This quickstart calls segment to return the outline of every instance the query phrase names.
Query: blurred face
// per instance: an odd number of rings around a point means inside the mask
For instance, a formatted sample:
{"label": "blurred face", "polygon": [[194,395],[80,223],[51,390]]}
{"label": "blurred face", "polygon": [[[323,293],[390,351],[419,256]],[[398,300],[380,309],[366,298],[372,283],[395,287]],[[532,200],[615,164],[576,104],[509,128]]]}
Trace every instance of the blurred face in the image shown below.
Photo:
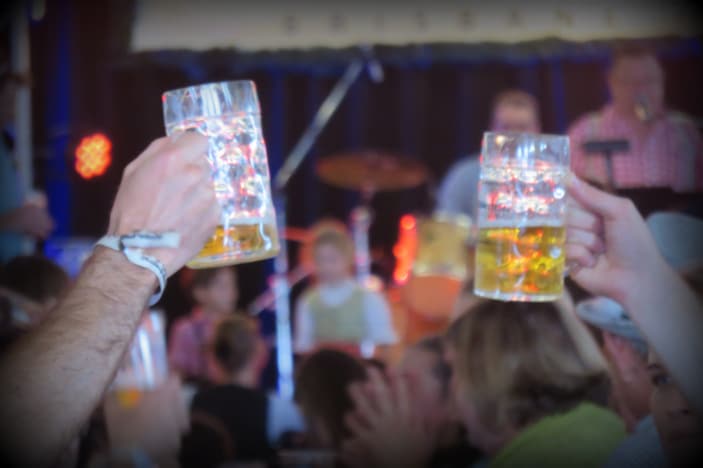
{"label": "blurred face", "polygon": [[195,298],[199,305],[211,312],[221,314],[226,314],[234,311],[238,298],[238,289],[236,283],[236,277],[234,271],[230,268],[220,268],[212,281],[206,286],[198,287],[194,292]]}
{"label": "blurred face", "polygon": [[418,348],[411,347],[406,350],[400,363],[398,369],[400,373],[407,375],[412,383],[425,398],[428,403],[433,404],[432,412],[438,414],[444,410],[445,404],[445,400],[443,392],[442,383],[436,373],[439,357],[434,353]]}
{"label": "blurred face", "polygon": [[649,402],[652,390],[651,379],[647,370],[646,358],[636,350],[634,346],[626,339],[607,332],[603,333],[605,355],[613,366],[615,380],[611,390],[615,398],[627,413],[621,410],[621,415],[627,424],[630,431],[644,417],[650,413]]}
{"label": "blurred face", "polygon": [[521,133],[539,133],[540,127],[537,115],[533,107],[528,106],[509,104],[503,104],[497,106],[493,114],[492,131],[520,132]]}
{"label": "blurred face", "polygon": [[650,403],[652,412],[662,445],[671,464],[685,463],[696,460],[696,455],[700,458],[700,444],[703,439],[703,421],[693,411],[659,360],[657,356],[652,354],[650,358],[648,368],[654,389],[652,393]]}
{"label": "blurred face", "polygon": [[348,278],[350,266],[349,260],[345,254],[337,246],[330,244],[321,244],[315,248],[314,257],[316,273],[318,280],[323,283],[336,283]]}
{"label": "blurred face", "polygon": [[608,78],[608,82],[613,104],[618,111],[622,114],[645,120],[646,116],[641,109],[646,108],[647,115],[655,116],[661,113],[663,109],[664,86],[664,76],[660,65],[653,56],[646,55],[639,57],[627,57],[619,60],[611,71]]}
{"label": "blurred face", "polygon": [[489,455],[496,455],[509,439],[509,435],[497,434],[487,429],[480,419],[475,405],[469,396],[468,384],[460,379],[456,367],[456,348],[448,343],[445,348],[445,359],[452,369],[450,385],[451,398],[454,408],[458,414],[456,415],[467,431],[467,437],[470,443],[483,452]]}

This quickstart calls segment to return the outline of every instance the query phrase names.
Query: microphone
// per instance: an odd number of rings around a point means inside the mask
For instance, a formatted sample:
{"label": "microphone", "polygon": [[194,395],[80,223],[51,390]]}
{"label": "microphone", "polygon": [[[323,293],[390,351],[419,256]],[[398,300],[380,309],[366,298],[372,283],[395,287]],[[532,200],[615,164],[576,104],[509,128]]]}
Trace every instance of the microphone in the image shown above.
{"label": "microphone", "polygon": [[652,114],[651,107],[649,100],[647,96],[641,95],[637,96],[634,110],[636,115],[639,120],[643,122],[647,122],[651,120],[653,116]]}
{"label": "microphone", "polygon": [[369,45],[361,45],[360,48],[364,57],[369,75],[372,81],[376,83],[381,83],[384,79],[384,72],[382,66],[376,57],[373,51],[373,47]]}

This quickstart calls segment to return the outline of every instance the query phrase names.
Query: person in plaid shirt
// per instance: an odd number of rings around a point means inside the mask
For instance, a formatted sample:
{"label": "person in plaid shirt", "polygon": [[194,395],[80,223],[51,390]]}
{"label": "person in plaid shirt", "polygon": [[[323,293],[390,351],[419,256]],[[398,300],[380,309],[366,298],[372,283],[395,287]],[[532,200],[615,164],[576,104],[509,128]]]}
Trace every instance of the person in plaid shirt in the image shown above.
{"label": "person in plaid shirt", "polygon": [[[644,188],[669,188],[676,192],[698,192],[703,190],[703,144],[700,133],[692,120],[681,113],[666,109],[664,102],[664,73],[655,55],[647,49],[632,46],[616,50],[607,77],[611,100],[598,112],[587,114],[576,121],[569,131],[571,142],[572,168],[576,174],[583,178],[604,186],[612,186],[617,189]],[[626,139],[630,150],[612,155],[612,180],[609,180],[607,163],[604,155],[585,153],[581,145],[588,140]]]}

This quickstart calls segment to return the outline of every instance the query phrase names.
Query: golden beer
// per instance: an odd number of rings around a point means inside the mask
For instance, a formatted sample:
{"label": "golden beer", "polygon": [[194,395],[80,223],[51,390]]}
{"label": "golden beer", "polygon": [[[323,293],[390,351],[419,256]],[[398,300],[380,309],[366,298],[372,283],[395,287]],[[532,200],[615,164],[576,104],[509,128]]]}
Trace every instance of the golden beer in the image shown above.
{"label": "golden beer", "polygon": [[525,227],[489,227],[480,229],[476,253],[475,293],[481,296],[504,300],[518,300],[543,301],[554,300],[561,295],[563,288],[565,230],[563,226],[529,226]]}
{"label": "golden beer", "polygon": [[143,395],[142,391],[138,388],[133,388],[122,388],[115,390],[115,396],[117,400],[121,407],[126,408],[133,408],[138,405],[141,400]]}
{"label": "golden beer", "polygon": [[187,266],[191,268],[208,268],[255,261],[275,257],[279,251],[279,246],[275,221],[233,225],[227,229],[222,226],[218,226],[214,234],[195,258],[188,262]]}

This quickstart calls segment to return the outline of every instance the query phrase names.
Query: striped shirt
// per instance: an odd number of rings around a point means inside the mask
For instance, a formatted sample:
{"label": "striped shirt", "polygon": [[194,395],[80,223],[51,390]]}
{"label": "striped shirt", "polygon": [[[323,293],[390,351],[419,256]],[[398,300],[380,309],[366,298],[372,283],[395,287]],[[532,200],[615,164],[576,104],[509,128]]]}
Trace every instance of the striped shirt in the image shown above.
{"label": "striped shirt", "polygon": [[691,119],[678,112],[668,111],[661,117],[652,122],[644,135],[639,134],[629,121],[617,115],[612,105],[607,105],[600,112],[587,114],[578,120],[569,131],[571,146],[571,162],[573,171],[582,178],[603,184],[608,181],[606,157],[602,155],[586,154],[581,147],[583,143],[590,140],[626,139],[630,146],[627,152],[617,153],[612,156],[613,166],[613,176],[615,188],[669,188],[678,192],[703,191],[703,144],[700,133]]}

